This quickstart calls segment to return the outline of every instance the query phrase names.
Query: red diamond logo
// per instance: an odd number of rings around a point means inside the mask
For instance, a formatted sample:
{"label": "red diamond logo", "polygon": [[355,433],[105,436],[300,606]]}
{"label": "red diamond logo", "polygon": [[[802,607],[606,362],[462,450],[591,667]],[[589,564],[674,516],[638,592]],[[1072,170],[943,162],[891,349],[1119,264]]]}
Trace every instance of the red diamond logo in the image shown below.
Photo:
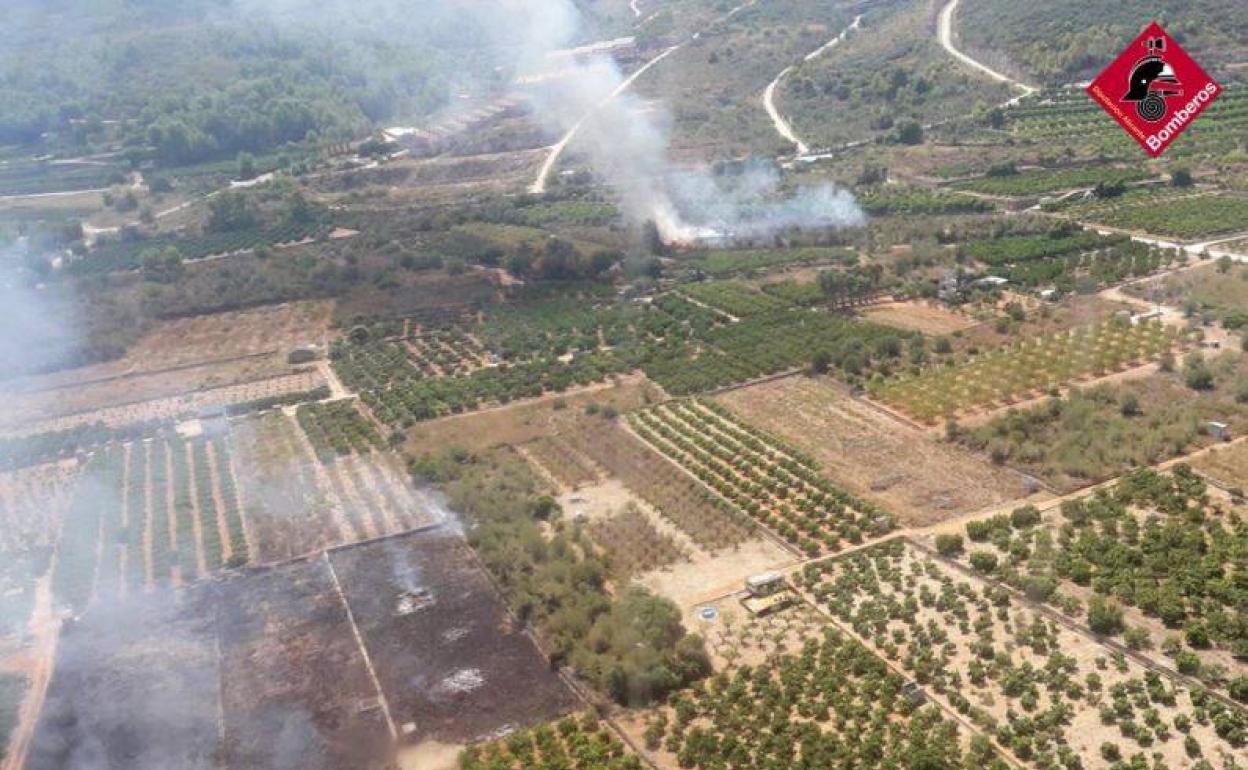
{"label": "red diamond logo", "polygon": [[1087,88],[1087,93],[1137,141],[1151,157],[1157,158],[1214,100],[1223,89],[1154,21]]}

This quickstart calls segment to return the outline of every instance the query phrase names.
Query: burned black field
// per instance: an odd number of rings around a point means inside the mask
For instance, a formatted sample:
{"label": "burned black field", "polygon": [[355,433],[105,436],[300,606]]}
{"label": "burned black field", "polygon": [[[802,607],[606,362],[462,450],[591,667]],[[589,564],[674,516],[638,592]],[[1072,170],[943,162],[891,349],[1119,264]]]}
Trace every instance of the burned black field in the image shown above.
{"label": "burned black field", "polygon": [[391,766],[395,741],[465,743],[535,723],[574,709],[576,700],[527,635],[513,626],[491,584],[459,536],[437,529],[363,544],[198,585],[182,592],[169,591],[118,604],[97,606],[66,628],[58,647],[55,673],[27,765],[30,770],[77,768],[136,770],[179,768],[365,770]]}
{"label": "burned black field", "polygon": [[577,700],[551,668],[531,639],[514,625],[488,579],[461,538],[439,529],[336,550],[330,556],[404,742],[419,743],[429,740],[453,744],[476,741],[543,721],[574,708]]}

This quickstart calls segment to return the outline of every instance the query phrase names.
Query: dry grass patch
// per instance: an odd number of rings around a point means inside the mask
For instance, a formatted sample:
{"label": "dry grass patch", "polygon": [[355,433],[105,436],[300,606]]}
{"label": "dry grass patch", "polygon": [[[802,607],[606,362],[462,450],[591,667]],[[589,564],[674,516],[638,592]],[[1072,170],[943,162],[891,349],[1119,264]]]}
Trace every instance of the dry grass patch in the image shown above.
{"label": "dry grass patch", "polygon": [[922,431],[893,418],[847,393],[831,381],[805,378],[790,378],[729,392],[718,399],[748,421],[787,439],[814,456],[827,476],[854,493],[876,501],[897,515],[903,524],[915,526],[929,525],[948,517],[1026,497],[1029,491],[1024,479],[1016,473],[993,466],[968,453],[936,441]]}
{"label": "dry grass patch", "polygon": [[936,303],[916,301],[887,302],[869,308],[862,312],[867,320],[893,327],[933,335],[950,334],[977,326],[979,322],[967,315],[950,310]]}

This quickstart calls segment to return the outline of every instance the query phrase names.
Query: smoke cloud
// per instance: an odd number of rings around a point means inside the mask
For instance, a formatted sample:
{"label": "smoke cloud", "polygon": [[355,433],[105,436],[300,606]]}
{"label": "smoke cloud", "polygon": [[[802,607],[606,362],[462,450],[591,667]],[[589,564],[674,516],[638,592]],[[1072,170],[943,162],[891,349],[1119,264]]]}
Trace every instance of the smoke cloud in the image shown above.
{"label": "smoke cloud", "polygon": [[[779,172],[773,167],[753,166],[734,179],[716,179],[707,168],[675,170],[669,156],[665,113],[648,105],[629,88],[640,75],[680,48],[681,42],[660,52],[627,78],[612,58],[604,53],[556,54],[557,50],[572,44],[580,30],[579,17],[570,0],[501,0],[502,4],[530,19],[548,17],[558,20],[550,25],[519,25],[512,28],[527,30],[518,67],[535,113],[547,129],[563,134],[555,155],[566,147],[585,156],[595,171],[620,193],[623,212],[634,221],[654,220],[665,240],[686,242],[709,239],[763,238],[795,227],[832,228],[860,226],[866,218],[850,193],[828,185],[805,187],[782,196]],[[554,164],[553,158],[534,187],[539,192]]]}

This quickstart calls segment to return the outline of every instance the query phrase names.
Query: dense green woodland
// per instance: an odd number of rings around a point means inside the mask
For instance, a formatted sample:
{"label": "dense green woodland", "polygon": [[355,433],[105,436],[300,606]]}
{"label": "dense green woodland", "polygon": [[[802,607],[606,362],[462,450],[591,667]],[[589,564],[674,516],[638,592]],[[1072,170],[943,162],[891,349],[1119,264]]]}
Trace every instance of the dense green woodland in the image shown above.
{"label": "dense green woodland", "polygon": [[1242,61],[1248,42],[1248,18],[1242,0],[1128,0],[1089,3],[1084,0],[1048,0],[1039,3],[1028,0],[967,0],[958,6],[959,36],[971,51],[990,64],[999,63],[1024,76],[1052,85],[1090,79],[1106,66],[1151,20],[1158,20],[1193,56],[1216,76],[1216,64]]}
{"label": "dense green woodland", "polygon": [[480,41],[464,18],[384,11],[373,4],[304,4],[302,17],[263,4],[228,0],[136,0],[35,2],[20,0],[9,9],[0,43],[0,144],[31,144],[47,138],[43,150],[82,151],[124,146],[134,158],[153,156],[164,164],[180,164],[275,148],[289,142],[359,138],[378,122],[419,118],[443,105],[455,85],[437,71],[458,58],[457,72],[468,78],[476,57],[454,50]]}

